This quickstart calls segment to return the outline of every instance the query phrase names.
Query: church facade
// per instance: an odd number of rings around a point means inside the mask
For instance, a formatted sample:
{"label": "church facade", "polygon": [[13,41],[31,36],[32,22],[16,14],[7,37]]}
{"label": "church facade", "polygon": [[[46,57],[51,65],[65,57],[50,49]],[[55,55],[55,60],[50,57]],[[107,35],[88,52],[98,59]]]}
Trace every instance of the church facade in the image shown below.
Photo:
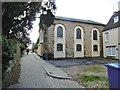
{"label": "church facade", "polygon": [[103,55],[103,50],[102,32],[104,28],[105,25],[100,23],[89,20],[84,20],[71,18],[63,17],[55,17],[55,25],[53,25],[47,29],[45,30],[40,30],[39,35],[39,44],[37,52],[39,56],[43,57],[43,56],[45,52],[49,53],[49,57],[56,58],[73,58],[90,57],[99,57]]}

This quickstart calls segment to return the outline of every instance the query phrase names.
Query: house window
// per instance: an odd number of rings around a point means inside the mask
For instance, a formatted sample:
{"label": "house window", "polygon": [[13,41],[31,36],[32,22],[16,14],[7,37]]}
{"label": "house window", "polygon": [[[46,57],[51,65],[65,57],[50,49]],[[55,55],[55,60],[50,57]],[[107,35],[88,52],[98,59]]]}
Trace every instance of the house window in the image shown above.
{"label": "house window", "polygon": [[115,49],[116,51],[115,47],[106,47],[107,51],[107,56],[115,56]]}
{"label": "house window", "polygon": [[76,30],[76,39],[81,39],[81,31],[78,27]]}
{"label": "house window", "polygon": [[95,29],[93,32],[93,40],[97,40],[97,31]]}
{"label": "house window", "polygon": [[93,45],[93,51],[98,51],[98,46],[97,45]]}
{"label": "house window", "polygon": [[117,17],[114,17],[114,23],[117,23],[119,20],[119,16],[115,16]]}
{"label": "house window", "polygon": [[60,26],[58,26],[57,29],[57,37],[63,38],[63,28]]}
{"label": "house window", "polygon": [[63,44],[59,43],[58,45],[57,43],[57,51],[63,51]]}
{"label": "house window", "polygon": [[105,42],[108,42],[109,41],[109,37],[108,33],[109,32],[105,33]]}
{"label": "house window", "polygon": [[79,44],[77,44],[76,47],[76,51],[82,51],[82,47],[81,49],[82,46]]}

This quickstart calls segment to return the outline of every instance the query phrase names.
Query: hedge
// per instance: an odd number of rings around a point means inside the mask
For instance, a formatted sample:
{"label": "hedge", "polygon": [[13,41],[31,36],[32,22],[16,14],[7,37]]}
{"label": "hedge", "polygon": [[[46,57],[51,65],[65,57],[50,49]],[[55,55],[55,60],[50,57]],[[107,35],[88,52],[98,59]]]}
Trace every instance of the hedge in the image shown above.
{"label": "hedge", "polygon": [[16,54],[16,44],[17,44],[16,40],[8,39],[6,37],[2,37],[2,41],[1,39],[2,43],[2,73],[3,75],[2,76],[4,77],[5,72],[9,66],[11,64],[9,63],[11,60],[15,60]]}

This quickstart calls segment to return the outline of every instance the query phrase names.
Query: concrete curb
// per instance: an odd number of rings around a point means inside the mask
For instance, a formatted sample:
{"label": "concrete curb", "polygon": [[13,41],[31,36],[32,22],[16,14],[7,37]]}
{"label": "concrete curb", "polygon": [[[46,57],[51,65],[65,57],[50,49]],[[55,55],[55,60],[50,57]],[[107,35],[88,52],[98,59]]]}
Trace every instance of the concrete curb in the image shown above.
{"label": "concrete curb", "polygon": [[66,77],[60,76],[53,74],[45,69],[46,68],[42,67],[45,72],[50,76],[54,78],[63,79],[71,79],[73,77]]}
{"label": "concrete curb", "polygon": [[[52,77],[54,78],[63,79],[71,79],[73,77],[62,75],[64,76],[60,75],[56,75],[55,73],[48,69],[44,67],[42,67],[43,69],[46,73],[47,74]],[[33,55],[34,55],[36,59],[41,59],[35,54],[37,53],[33,53]],[[43,59],[43,61],[44,61],[44,60]],[[57,68],[57,67],[56,66],[56,68]]]}

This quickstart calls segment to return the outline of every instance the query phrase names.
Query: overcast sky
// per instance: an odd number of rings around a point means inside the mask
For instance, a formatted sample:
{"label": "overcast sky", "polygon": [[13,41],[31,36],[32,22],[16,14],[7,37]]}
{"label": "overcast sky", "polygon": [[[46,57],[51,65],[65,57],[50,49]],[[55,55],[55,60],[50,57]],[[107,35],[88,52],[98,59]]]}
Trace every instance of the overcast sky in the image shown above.
{"label": "overcast sky", "polygon": [[113,13],[113,11],[117,10],[118,2],[119,1],[120,1],[120,0],[64,0],[65,1],[61,0],[56,0],[57,10],[56,15],[58,16],[62,16],[74,18],[89,20],[91,20],[99,22],[106,24]]}
{"label": "overcast sky", "polygon": [[[113,12],[118,10],[118,1],[120,1],[120,0],[56,0],[57,11],[56,12],[56,16],[70,17],[73,18],[81,19],[90,20],[98,22],[105,24],[107,24],[107,23],[109,20],[113,13]],[[32,42],[36,43],[37,39],[39,35],[38,31],[39,27],[38,28],[39,19],[35,19],[37,20],[34,23],[34,25],[32,31],[30,35],[30,37],[32,41]]]}

